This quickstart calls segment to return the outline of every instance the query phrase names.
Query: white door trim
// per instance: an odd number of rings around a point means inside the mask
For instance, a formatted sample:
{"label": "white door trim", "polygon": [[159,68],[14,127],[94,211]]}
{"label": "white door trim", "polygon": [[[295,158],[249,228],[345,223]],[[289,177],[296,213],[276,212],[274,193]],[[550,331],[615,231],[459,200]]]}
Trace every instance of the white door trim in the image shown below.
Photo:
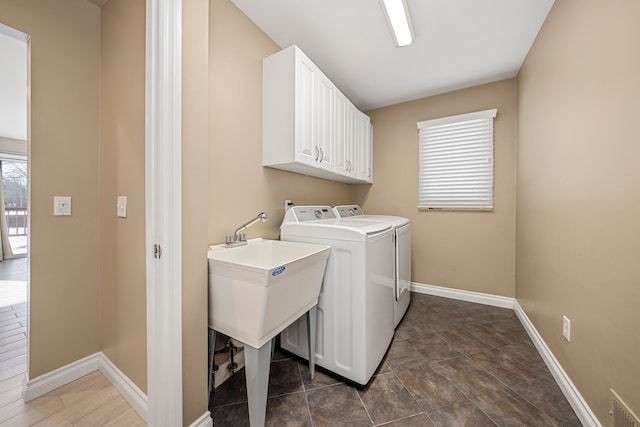
{"label": "white door trim", "polygon": [[[181,152],[181,108],[182,0],[146,0],[146,134],[145,138],[146,224],[147,350],[148,426],[182,426],[182,279]],[[154,257],[154,245],[159,245],[161,252],[160,258]]]}

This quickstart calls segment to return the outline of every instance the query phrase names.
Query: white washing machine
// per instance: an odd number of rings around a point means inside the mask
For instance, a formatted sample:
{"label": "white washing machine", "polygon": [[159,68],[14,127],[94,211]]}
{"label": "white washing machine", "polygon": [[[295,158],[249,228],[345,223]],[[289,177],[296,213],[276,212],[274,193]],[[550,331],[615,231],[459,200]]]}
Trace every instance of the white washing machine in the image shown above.
{"label": "white washing machine", "polygon": [[406,312],[410,303],[411,265],[411,247],[410,224],[409,219],[403,217],[382,215],[365,215],[362,210],[358,205],[343,205],[334,207],[335,214],[341,218],[346,218],[363,219],[369,221],[383,222],[392,225],[394,232],[394,238],[393,243],[394,249],[394,327],[398,325]]}
{"label": "white washing machine", "polygon": [[[317,308],[316,364],[343,377],[362,385],[367,384],[382,360],[394,335],[393,304],[393,256],[392,249],[393,229],[388,223],[338,218],[330,206],[294,206],[287,210],[281,228],[281,240],[323,244],[331,247]],[[281,345],[284,349],[308,359],[306,319],[302,318],[291,325],[281,333]]]}

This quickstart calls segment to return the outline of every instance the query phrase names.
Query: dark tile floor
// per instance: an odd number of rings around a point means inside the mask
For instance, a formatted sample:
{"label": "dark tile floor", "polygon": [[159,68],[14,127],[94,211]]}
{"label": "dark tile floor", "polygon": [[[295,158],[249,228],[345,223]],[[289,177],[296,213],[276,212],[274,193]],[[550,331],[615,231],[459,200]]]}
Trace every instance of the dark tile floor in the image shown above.
{"label": "dark tile floor", "polygon": [[[318,368],[314,383],[309,383],[306,362],[278,350],[271,365],[266,424],[270,426],[425,426],[580,426],[580,423],[512,310],[413,293],[410,308],[396,331],[392,345],[375,375],[367,386],[354,386]],[[211,394],[210,409],[216,426],[249,426],[244,370],[243,369]]]}

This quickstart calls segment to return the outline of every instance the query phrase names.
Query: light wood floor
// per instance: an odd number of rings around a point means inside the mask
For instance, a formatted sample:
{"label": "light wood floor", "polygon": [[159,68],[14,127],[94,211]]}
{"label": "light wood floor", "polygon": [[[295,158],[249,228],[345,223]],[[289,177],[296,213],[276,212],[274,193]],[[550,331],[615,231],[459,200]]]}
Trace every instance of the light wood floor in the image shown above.
{"label": "light wood floor", "polygon": [[0,399],[3,405],[0,409],[0,426],[85,426],[89,427],[100,426],[142,426],[146,425],[133,409],[103,375],[98,372],[94,372],[28,403],[23,402],[21,396],[21,376],[13,377],[0,383],[1,389],[5,389],[5,383],[9,391],[0,394]]}
{"label": "light wood floor", "polygon": [[0,426],[20,427],[27,426],[145,426],[144,422],[105,377],[99,372],[92,373],[28,403],[24,403],[22,398],[23,382],[26,377],[27,363],[27,346],[26,327],[27,323],[26,296],[26,259],[0,261]]}

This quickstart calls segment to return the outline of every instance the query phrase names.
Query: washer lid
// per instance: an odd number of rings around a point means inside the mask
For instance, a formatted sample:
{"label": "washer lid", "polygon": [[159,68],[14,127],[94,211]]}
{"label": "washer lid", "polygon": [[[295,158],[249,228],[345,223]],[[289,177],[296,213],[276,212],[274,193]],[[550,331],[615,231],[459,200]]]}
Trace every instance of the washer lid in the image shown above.
{"label": "washer lid", "polygon": [[391,225],[396,228],[403,226],[410,223],[409,219],[404,217],[383,215],[371,215],[366,214],[358,217],[364,220],[377,221],[386,223]]}
{"label": "washer lid", "polygon": [[336,218],[332,208],[325,206],[296,206],[291,208],[286,212],[284,220],[281,226],[281,237],[295,236],[342,240],[354,240],[359,241],[378,234],[383,233],[392,229],[391,225],[387,223],[351,218]]}
{"label": "washer lid", "polygon": [[390,224],[394,227],[400,227],[409,223],[411,221],[406,218],[397,216],[381,215],[374,215],[364,214],[361,208],[357,205],[340,205],[333,208],[335,213],[338,217],[345,218],[352,217],[365,220],[380,222],[384,222]]}

